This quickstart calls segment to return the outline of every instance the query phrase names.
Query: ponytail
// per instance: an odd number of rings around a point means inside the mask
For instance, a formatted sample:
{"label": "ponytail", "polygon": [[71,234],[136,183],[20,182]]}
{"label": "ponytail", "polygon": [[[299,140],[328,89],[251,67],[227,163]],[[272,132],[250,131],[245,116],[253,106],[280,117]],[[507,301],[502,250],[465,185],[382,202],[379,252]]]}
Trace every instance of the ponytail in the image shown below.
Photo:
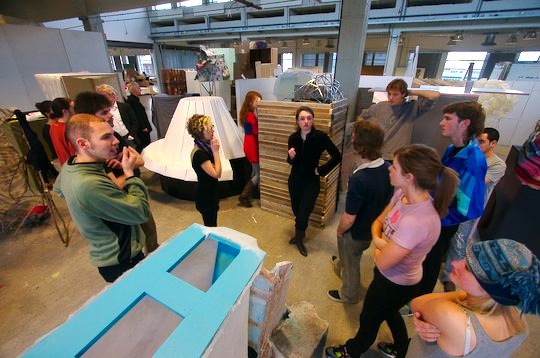
{"label": "ponytail", "polygon": [[63,117],[63,110],[69,110],[70,108],[71,102],[69,99],[60,97],[54,99],[51,104],[51,113],[50,118],[53,119],[58,119],[62,117]]}
{"label": "ponytail", "polygon": [[460,182],[460,180],[457,174],[453,169],[443,166],[442,167],[439,176],[440,179],[437,186],[434,198],[434,206],[437,212],[442,219],[446,216],[449,207],[454,198],[455,194]]}
{"label": "ponytail", "polygon": [[394,155],[394,160],[397,160],[402,169],[403,173],[411,173],[414,177],[416,187],[425,191],[435,192],[434,199],[434,206],[441,219],[446,215],[449,207],[453,199],[459,183],[459,179],[455,171],[442,165],[438,154],[436,150],[423,144],[412,144],[401,148],[396,151]]}

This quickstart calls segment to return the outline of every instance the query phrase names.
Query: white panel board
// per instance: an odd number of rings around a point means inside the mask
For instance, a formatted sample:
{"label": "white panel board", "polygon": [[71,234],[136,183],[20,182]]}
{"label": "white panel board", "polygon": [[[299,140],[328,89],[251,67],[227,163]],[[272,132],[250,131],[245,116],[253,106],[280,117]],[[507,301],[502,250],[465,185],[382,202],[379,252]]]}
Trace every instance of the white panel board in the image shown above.
{"label": "white panel board", "polygon": [[113,72],[111,66],[108,56],[106,42],[102,33],[64,30],[61,30],[60,33],[65,49],[70,68],[70,72],[78,72],[83,71],[103,73]]}
{"label": "white panel board", "polygon": [[21,110],[34,110],[34,103],[43,100],[43,95],[34,77],[35,73],[48,73],[69,72],[70,68],[66,56],[59,30],[40,27],[13,25],[2,25],[10,49],[19,69],[19,75],[22,79],[27,95],[26,100],[20,103]]}
{"label": "white panel board", "polygon": [[28,109],[27,93],[16,61],[10,49],[4,30],[5,26],[0,26],[0,107],[16,107],[24,110]]}

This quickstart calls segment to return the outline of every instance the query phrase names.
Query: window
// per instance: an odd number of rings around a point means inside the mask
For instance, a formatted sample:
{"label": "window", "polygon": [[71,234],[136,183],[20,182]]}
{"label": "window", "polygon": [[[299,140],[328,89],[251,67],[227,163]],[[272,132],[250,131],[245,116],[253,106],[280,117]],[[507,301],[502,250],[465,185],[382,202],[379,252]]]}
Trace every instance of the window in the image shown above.
{"label": "window", "polygon": [[540,61],[540,51],[524,51],[520,53],[517,61],[520,62],[536,62]]}
{"label": "window", "polygon": [[330,71],[331,73],[335,73],[337,60],[337,54],[336,52],[332,52],[331,55],[331,62]]}
{"label": "window", "polygon": [[154,71],[154,67],[152,61],[152,56],[150,55],[139,55],[138,57],[137,55],[137,60],[139,67],[140,71],[146,73],[146,75],[150,76],[154,76],[155,75]]}
{"label": "window", "polygon": [[471,79],[475,80],[479,79],[480,74],[482,71],[487,54],[487,52],[450,52],[449,51],[441,78],[444,80],[462,80],[466,79],[466,74],[471,62],[473,65],[473,69]]}
{"label": "window", "polygon": [[168,10],[172,8],[171,3],[166,3],[168,4],[163,4],[152,6],[151,7],[152,10]]}
{"label": "window", "polygon": [[321,66],[321,68],[324,64],[324,53],[311,53],[307,52],[302,54],[302,67],[316,67]]}
{"label": "window", "polygon": [[395,8],[396,6],[396,0],[376,0],[371,2],[371,7],[370,7],[372,10],[377,9],[382,9]]}
{"label": "window", "polygon": [[154,68],[151,55],[141,55],[129,56],[122,55],[118,56],[109,56],[112,67],[115,72],[121,72],[126,69],[133,69],[140,73],[145,72],[149,76],[154,76],[155,74]]}
{"label": "window", "polygon": [[386,52],[366,52],[364,55],[364,65],[367,66],[384,66],[386,63]]}
{"label": "window", "polygon": [[278,62],[281,65],[283,73],[284,72],[288,70],[288,69],[293,67],[293,54],[291,53],[282,53],[279,55]]}

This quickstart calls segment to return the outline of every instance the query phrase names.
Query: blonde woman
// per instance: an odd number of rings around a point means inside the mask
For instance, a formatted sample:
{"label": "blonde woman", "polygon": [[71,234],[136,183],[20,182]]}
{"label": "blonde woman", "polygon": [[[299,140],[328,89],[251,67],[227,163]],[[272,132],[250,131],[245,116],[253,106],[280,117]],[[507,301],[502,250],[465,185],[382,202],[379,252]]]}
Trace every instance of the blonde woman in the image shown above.
{"label": "blonde woman", "polygon": [[217,215],[219,208],[218,180],[221,176],[222,170],[219,153],[220,144],[218,139],[214,135],[214,126],[210,117],[204,115],[194,114],[188,121],[186,126],[189,134],[194,138],[194,146],[191,155],[192,166],[197,175],[198,181],[195,190],[195,199],[196,207],[203,217],[204,225],[213,227],[217,226]]}

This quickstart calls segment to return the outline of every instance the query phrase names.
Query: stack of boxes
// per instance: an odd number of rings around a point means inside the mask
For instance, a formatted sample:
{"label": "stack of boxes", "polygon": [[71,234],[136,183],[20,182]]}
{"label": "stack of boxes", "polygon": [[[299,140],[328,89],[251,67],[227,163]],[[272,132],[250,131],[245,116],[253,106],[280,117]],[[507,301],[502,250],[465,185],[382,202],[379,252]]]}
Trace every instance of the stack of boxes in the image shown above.
{"label": "stack of boxes", "polygon": [[163,89],[163,93],[170,95],[181,95],[187,93],[186,74],[184,70],[178,69],[163,69],[161,72],[161,76]]}
{"label": "stack of boxes", "polygon": [[[287,162],[288,138],[297,129],[295,117],[296,110],[299,106],[306,105],[311,107],[315,113],[314,125],[317,129],[327,133],[339,150],[342,151],[344,138],[348,104],[347,99],[343,99],[328,104],[308,102],[260,101],[258,105],[260,170],[261,208],[279,215],[294,218],[291,208],[288,186],[288,179],[290,171],[290,166]],[[317,199],[314,210],[310,216],[310,223],[319,226],[324,226],[336,211],[338,185],[339,181],[340,167],[338,166],[327,175],[320,178],[320,193]],[[329,156],[325,151],[321,158],[320,165],[329,160]]]}

